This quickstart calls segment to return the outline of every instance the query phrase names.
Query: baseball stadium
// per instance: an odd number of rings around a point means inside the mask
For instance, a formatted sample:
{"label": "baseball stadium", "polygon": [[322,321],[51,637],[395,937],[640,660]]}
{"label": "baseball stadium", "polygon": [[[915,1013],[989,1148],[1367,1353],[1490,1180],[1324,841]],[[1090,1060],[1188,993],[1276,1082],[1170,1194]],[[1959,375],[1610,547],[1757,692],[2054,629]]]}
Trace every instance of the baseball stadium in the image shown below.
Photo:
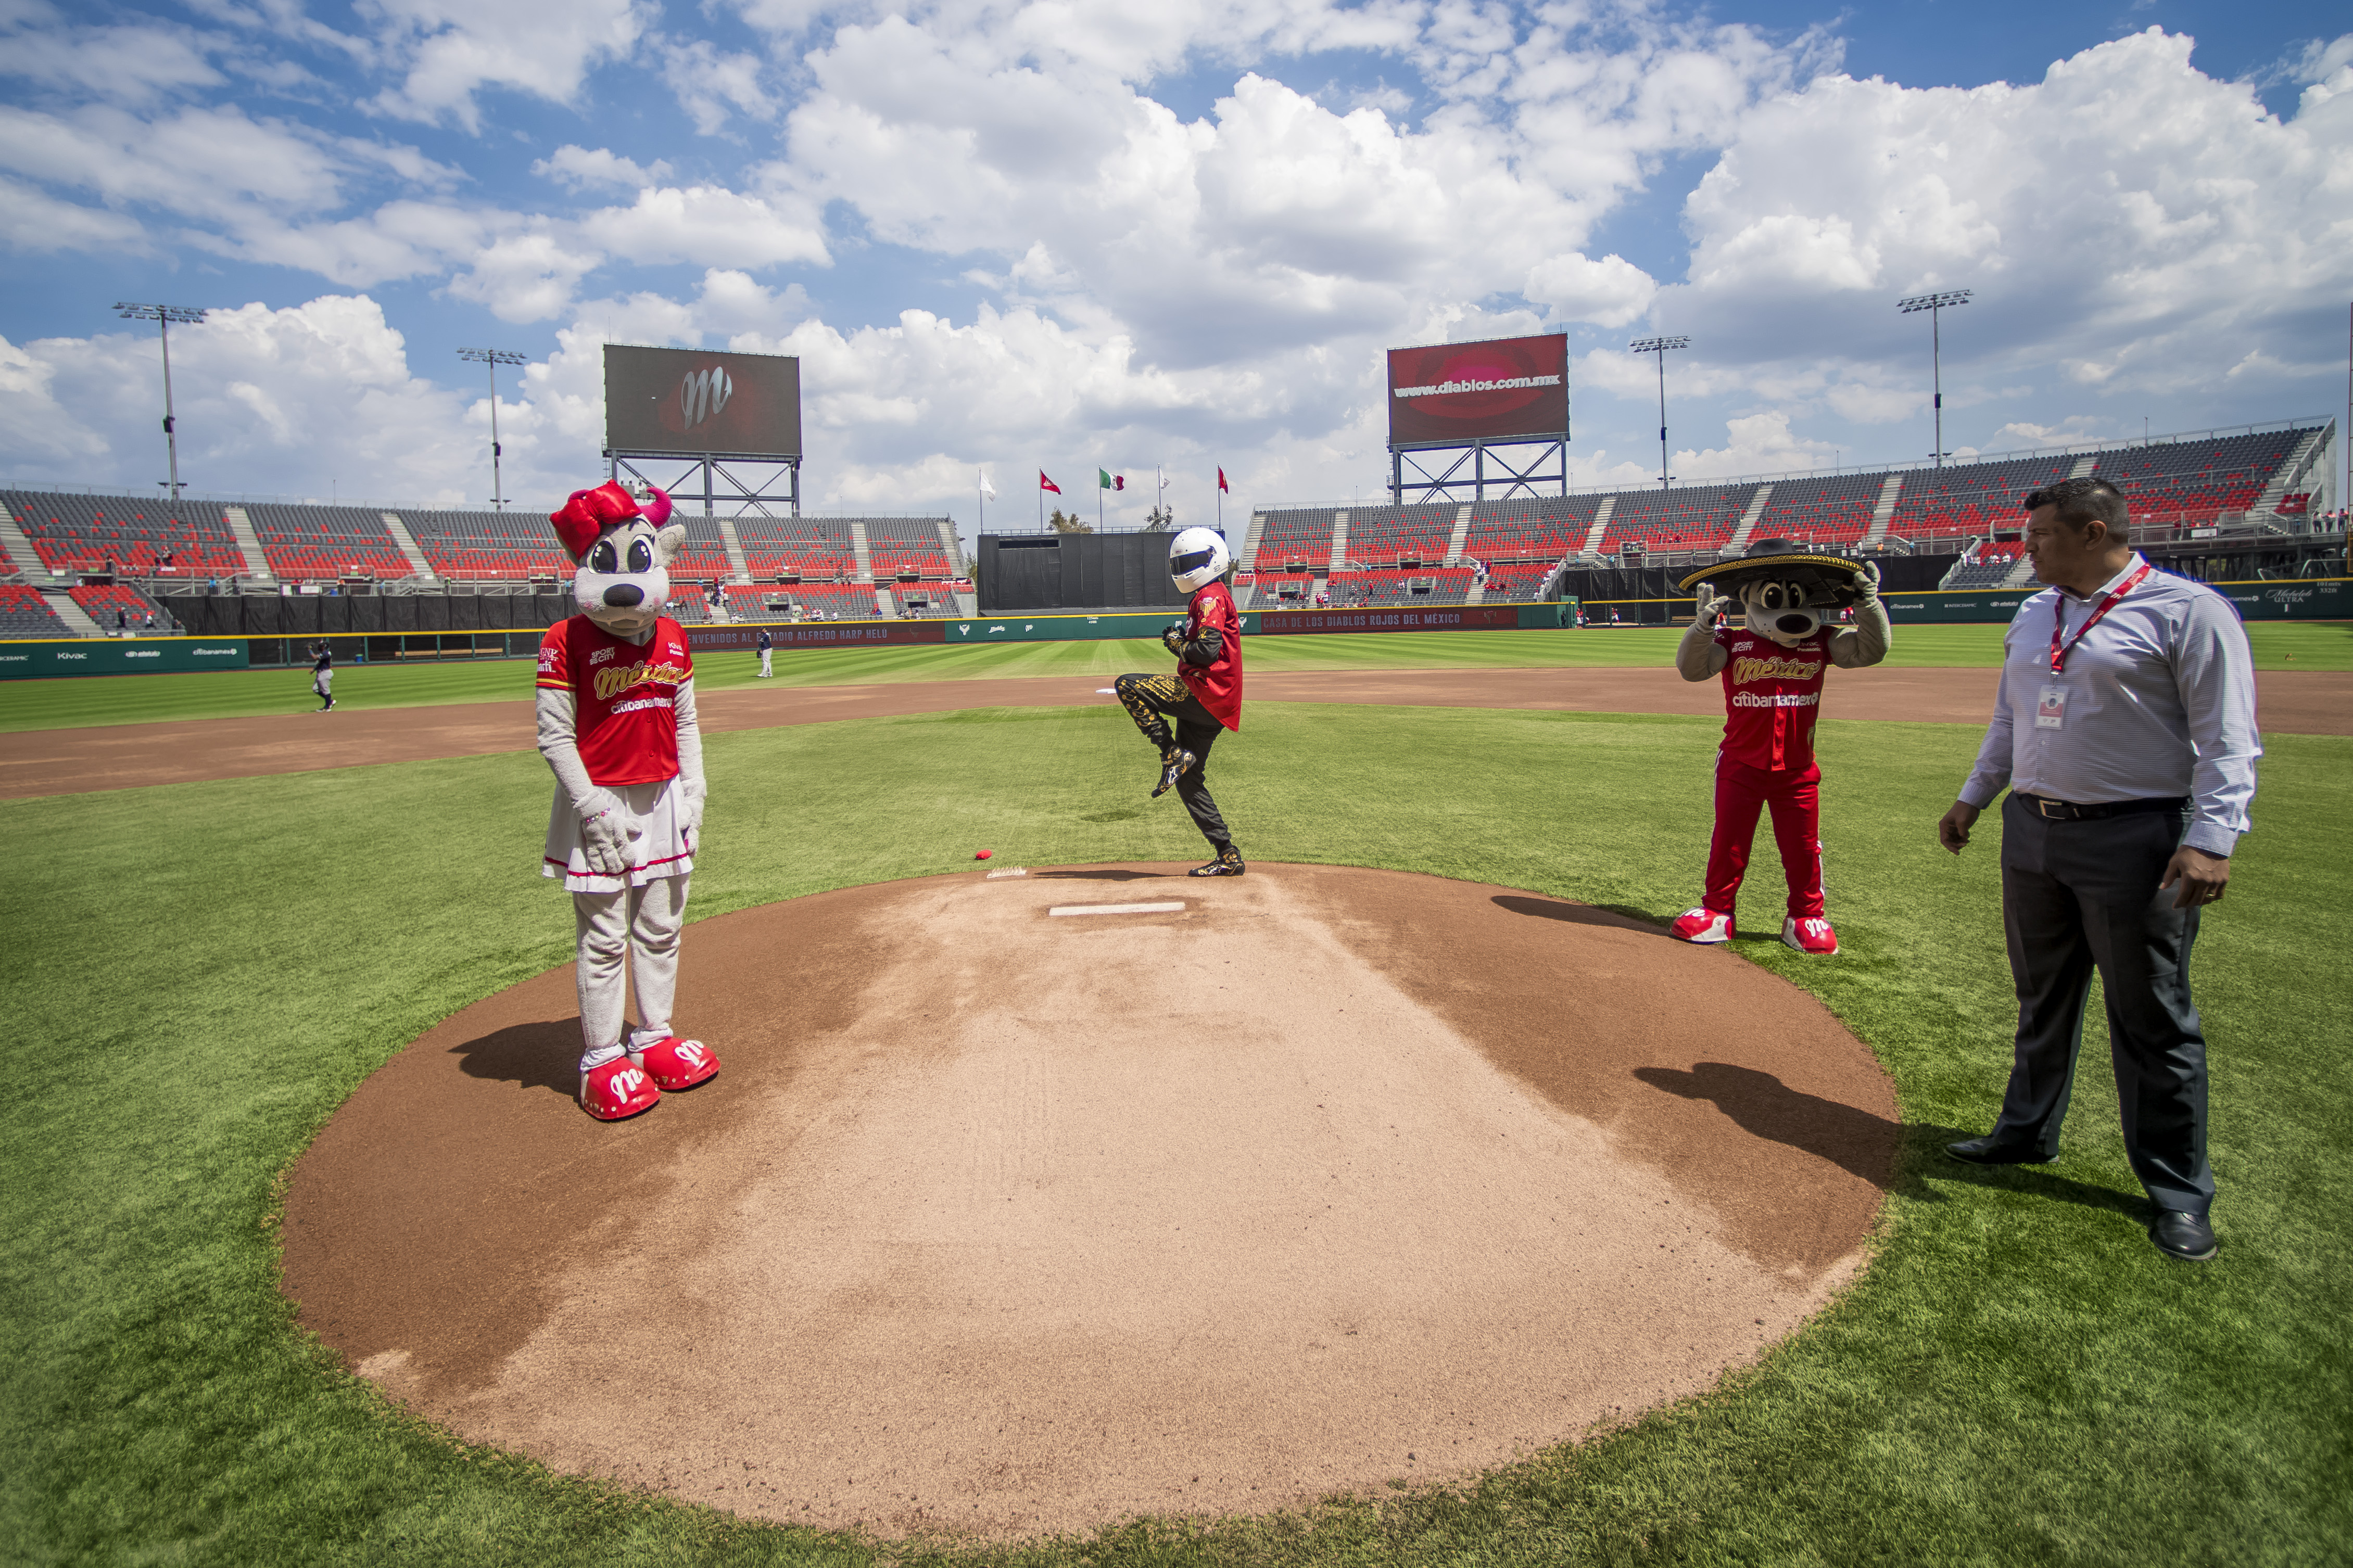
{"label": "baseball stadium", "polygon": [[[1255,506],[1223,535],[1004,531],[965,551],[947,517],[804,511],[797,403],[780,437],[609,437],[604,489],[496,510],[17,489],[0,493],[0,795],[32,878],[12,922],[7,1467],[12,1562],[920,1563],[2344,1563],[2353,1522],[2346,1441],[2353,983],[2336,894],[2353,732],[2353,584],[2328,490],[2339,431],[2325,417],[1916,466],[1599,491],[1485,476],[1486,441],[1567,440],[1561,413],[1397,443],[1386,503]],[[2008,624],[2037,584],[2021,539],[2025,496],[2088,475],[2116,485],[2147,560],[2227,599],[2253,650],[2263,754],[2228,907],[2206,914],[2195,976],[2211,1052],[2216,1261],[2186,1265],[2154,1250],[2109,1072],[2087,1061],[2056,1160],[1982,1166],[1944,1157],[2001,1105],[2019,1009],[2005,962],[1999,826],[1948,856],[1937,830],[1985,736]],[[609,1115],[595,1100],[565,897],[583,862],[532,853],[550,806],[549,659],[598,573],[635,572],[684,648],[700,732],[691,903],[673,941],[676,1017],[724,1067]],[[1771,834],[1723,942],[1678,942],[1669,926],[1699,893],[1728,689],[1676,668],[1711,581],[1762,558],[1810,561],[1876,587],[1886,656],[1820,689],[1820,882],[1834,956],[1788,941]],[[1221,659],[1240,651],[1207,818],[1195,766],[1120,679],[1186,667],[1207,594],[1229,607]],[[689,400],[760,383],[754,355],[681,356]],[[605,565],[585,495],[670,553]],[[1239,875],[1187,873],[1221,819]],[[727,465],[788,464],[783,498]]]}

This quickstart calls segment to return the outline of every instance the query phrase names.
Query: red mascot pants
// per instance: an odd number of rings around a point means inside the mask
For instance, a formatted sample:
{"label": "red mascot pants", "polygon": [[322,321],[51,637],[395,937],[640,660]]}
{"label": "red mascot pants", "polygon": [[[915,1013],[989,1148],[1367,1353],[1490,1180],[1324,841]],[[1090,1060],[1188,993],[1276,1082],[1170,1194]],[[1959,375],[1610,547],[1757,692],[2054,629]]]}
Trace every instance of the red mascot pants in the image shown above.
{"label": "red mascot pants", "polygon": [[1733,915],[1761,810],[1770,804],[1774,832],[1788,883],[1788,914],[1799,920],[1821,916],[1824,909],[1820,839],[1819,765],[1811,763],[1803,771],[1768,771],[1718,755],[1714,823],[1703,906],[1715,913]]}

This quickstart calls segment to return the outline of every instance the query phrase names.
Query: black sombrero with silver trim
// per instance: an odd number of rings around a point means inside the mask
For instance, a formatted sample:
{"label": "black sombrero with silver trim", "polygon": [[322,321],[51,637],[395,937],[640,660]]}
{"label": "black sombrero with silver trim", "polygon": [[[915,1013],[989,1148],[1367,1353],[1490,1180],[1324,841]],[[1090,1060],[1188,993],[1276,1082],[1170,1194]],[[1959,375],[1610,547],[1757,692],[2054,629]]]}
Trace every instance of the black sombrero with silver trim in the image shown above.
{"label": "black sombrero with silver trim", "polygon": [[1753,542],[1742,557],[1694,570],[1677,583],[1678,591],[1690,591],[1703,582],[1713,584],[1719,590],[1736,597],[1744,584],[1761,578],[1802,582],[1831,595],[1833,604],[1851,604],[1860,595],[1856,584],[1866,574],[1865,563],[1847,556],[1815,552],[1787,538],[1770,538]]}

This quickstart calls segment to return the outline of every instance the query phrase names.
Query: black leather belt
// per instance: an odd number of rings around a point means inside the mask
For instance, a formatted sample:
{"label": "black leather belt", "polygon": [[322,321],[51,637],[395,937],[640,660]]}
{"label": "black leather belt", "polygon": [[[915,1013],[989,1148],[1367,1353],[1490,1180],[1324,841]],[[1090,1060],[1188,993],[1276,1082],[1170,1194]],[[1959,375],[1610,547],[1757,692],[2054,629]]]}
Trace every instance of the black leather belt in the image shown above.
{"label": "black leather belt", "polygon": [[2124,816],[2171,812],[2186,809],[2189,797],[2157,797],[2090,804],[2075,804],[2014,791],[2013,796],[2040,816],[2053,820],[2096,820]]}

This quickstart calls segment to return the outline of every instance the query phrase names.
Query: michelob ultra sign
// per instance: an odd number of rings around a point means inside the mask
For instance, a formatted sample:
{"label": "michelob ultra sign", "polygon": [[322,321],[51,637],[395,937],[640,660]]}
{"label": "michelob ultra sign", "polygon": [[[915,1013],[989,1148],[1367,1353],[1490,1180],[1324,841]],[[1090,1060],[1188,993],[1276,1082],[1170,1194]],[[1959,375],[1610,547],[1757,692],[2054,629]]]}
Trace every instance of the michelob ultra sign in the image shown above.
{"label": "michelob ultra sign", "polygon": [[1439,445],[1476,440],[1566,438],[1569,430],[1567,337],[1558,333],[1393,350],[1388,352],[1389,443],[1394,446]]}

